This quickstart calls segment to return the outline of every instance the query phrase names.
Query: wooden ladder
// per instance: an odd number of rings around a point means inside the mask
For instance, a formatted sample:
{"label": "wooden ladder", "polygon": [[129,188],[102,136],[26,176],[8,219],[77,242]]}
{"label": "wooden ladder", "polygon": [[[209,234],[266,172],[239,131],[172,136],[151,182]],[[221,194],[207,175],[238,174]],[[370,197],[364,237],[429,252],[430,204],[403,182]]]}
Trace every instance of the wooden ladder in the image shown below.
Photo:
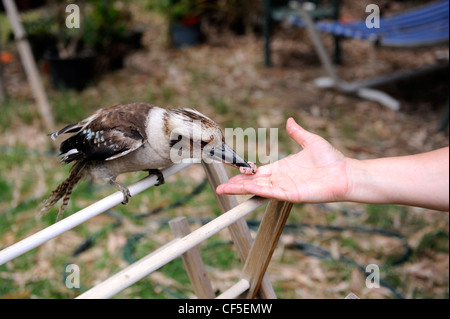
{"label": "wooden ladder", "polygon": [[[243,265],[240,280],[216,298],[247,298],[276,299],[276,295],[266,273],[270,261],[292,207],[292,203],[271,200],[267,207],[255,239],[251,236],[250,231],[244,218],[240,219],[228,227],[232,239]],[[198,298],[207,299],[216,297],[209,279],[198,248],[194,247],[181,256],[194,290]],[[219,196],[214,192],[217,186],[228,181],[229,177],[222,163],[212,163],[210,164],[203,164],[209,183],[215,194],[221,212],[225,213],[239,204],[237,198],[232,195]],[[190,228],[185,216],[171,220],[169,224],[175,237],[182,238],[190,233]]]}

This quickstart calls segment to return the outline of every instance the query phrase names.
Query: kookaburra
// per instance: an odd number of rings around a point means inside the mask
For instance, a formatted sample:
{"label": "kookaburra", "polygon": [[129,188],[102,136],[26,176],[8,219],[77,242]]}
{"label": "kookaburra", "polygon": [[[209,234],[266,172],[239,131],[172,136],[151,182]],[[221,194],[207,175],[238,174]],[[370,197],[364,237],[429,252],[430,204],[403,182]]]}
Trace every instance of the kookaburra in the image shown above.
{"label": "kookaburra", "polygon": [[75,134],[62,142],[60,146],[60,156],[63,163],[73,163],[68,178],[55,189],[44,202],[40,214],[45,213],[63,197],[63,201],[57,218],[61,217],[69,201],[73,188],[83,177],[88,176],[108,182],[123,193],[123,204],[127,203],[131,193],[127,188],[116,181],[117,176],[125,172],[147,171],[158,176],[158,183],[163,184],[164,180],[160,170],[186,158],[211,159],[217,159],[237,168],[250,168],[249,164],[235,153],[225,142],[223,131],[214,121],[199,112],[192,109],[165,109],[154,105],[142,103],[116,105],[100,109],[93,115],[77,123],[69,125],[50,135],[54,141],[59,135],[70,133]]}

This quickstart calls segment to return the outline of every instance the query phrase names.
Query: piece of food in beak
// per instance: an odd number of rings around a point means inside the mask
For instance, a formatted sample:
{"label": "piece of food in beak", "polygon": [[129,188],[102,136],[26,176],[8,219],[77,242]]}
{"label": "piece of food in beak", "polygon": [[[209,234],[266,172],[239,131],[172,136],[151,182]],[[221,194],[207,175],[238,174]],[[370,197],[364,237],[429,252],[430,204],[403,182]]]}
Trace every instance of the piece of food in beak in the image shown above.
{"label": "piece of food in beak", "polygon": [[251,166],[243,159],[230,147],[224,142],[222,145],[207,149],[202,150],[211,158],[217,160],[222,161],[226,164],[236,168],[246,168],[251,169]]}
{"label": "piece of food in beak", "polygon": [[240,167],[240,173],[243,174],[248,175],[252,175],[256,174],[257,168],[256,164],[255,164],[252,162],[248,162],[248,163],[250,167]]}

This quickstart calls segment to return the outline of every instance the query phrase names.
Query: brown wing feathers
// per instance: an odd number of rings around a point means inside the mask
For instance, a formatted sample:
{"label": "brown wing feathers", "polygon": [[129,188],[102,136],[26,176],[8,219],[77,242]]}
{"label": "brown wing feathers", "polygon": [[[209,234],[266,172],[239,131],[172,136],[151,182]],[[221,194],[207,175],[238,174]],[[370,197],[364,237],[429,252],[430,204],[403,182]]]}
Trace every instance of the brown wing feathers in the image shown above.
{"label": "brown wing feathers", "polygon": [[62,198],[64,199],[59,211],[58,218],[60,218],[67,205],[74,186],[87,174],[92,161],[107,160],[119,157],[137,149],[143,144],[146,138],[145,129],[148,113],[153,106],[145,103],[134,103],[136,104],[118,105],[105,108],[100,110],[92,116],[80,122],[68,125],[59,131],[51,134],[52,139],[56,139],[60,135],[68,133],[77,133],[61,143],[60,150],[63,163],[74,162],[69,177],[56,188],[42,204],[42,208],[39,214],[44,214]]}
{"label": "brown wing feathers", "polygon": [[146,138],[145,129],[146,120],[148,113],[153,106],[142,103],[125,105],[118,105],[102,109],[93,116],[77,124],[70,125],[58,132],[56,136],[63,133],[78,132],[77,134],[64,141],[61,145],[60,149],[63,162],[67,163],[81,159],[92,160],[106,160],[116,158],[124,155],[142,146]]}

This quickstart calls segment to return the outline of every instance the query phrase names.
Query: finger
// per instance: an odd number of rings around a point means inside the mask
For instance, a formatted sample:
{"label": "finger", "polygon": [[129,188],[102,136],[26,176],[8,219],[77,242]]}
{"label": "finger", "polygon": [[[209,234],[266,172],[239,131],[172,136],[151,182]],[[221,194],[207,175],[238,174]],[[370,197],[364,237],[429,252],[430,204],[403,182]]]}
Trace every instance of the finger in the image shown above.
{"label": "finger", "polygon": [[278,195],[277,194],[277,189],[274,188],[269,186],[259,186],[254,184],[250,184],[245,187],[245,189],[248,193],[246,194],[251,194],[267,198],[277,199],[282,200],[286,200]]}
{"label": "finger", "polygon": [[219,185],[216,189],[217,194],[221,195],[222,194],[249,194],[249,189],[253,189],[253,187],[266,187],[271,186],[272,182],[271,181],[270,175],[260,176],[257,177],[253,176],[249,176],[241,175],[233,178],[226,183]]}
{"label": "finger", "polygon": [[216,192],[218,195],[222,195],[226,194],[225,189],[226,184],[222,184],[217,187],[216,188]]}
{"label": "finger", "polygon": [[248,183],[242,182],[244,183],[223,184],[218,186],[216,190],[217,194],[222,195],[228,194],[243,195],[249,195],[249,194],[262,196],[262,194],[266,194],[268,192],[264,191],[271,188],[263,185],[259,185],[259,183]]}
{"label": "finger", "polygon": [[246,191],[245,187],[245,183],[235,183],[231,184],[227,183],[228,184],[223,184],[218,186],[216,189],[216,193],[219,195],[233,194],[237,195],[241,195],[250,194]]}
{"label": "finger", "polygon": [[217,192],[220,195],[230,194],[239,195],[255,195],[267,198],[282,200],[289,200],[288,196],[284,193],[278,189],[270,186],[263,186],[251,183],[253,184],[225,184],[218,187]]}
{"label": "finger", "polygon": [[290,137],[304,148],[308,146],[313,140],[317,138],[317,135],[314,134],[304,129],[299,125],[297,124],[293,118],[289,118],[286,125],[286,130]]}
{"label": "finger", "polygon": [[254,175],[243,175],[239,174],[241,175],[237,175],[229,179],[227,183],[239,183],[243,181],[245,181],[252,180],[254,177]]}

